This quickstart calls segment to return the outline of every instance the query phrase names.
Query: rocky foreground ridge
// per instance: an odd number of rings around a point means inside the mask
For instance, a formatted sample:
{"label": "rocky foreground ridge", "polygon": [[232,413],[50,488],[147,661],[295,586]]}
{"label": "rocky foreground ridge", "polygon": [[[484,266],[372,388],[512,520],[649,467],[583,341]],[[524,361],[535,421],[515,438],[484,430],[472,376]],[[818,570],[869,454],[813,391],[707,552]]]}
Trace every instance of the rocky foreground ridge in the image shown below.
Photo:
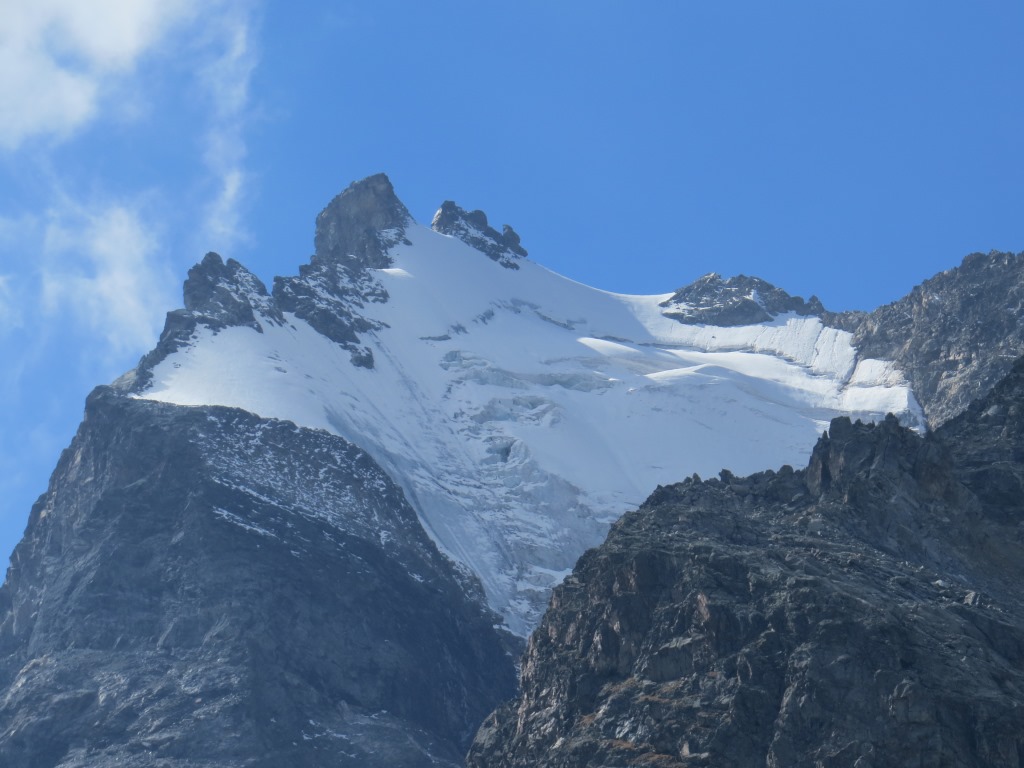
{"label": "rocky foreground ridge", "polygon": [[1021,766],[1024,762],[1024,418],[1024,359],[992,393],[925,439],[889,420],[873,426],[837,418],[817,445],[807,468],[701,481],[697,478],[657,490],[640,509],[617,522],[605,544],[587,553],[555,594],[524,658],[520,697],[494,713],[478,734],[468,761],[473,768],[647,766],[858,766]]}
{"label": "rocky foreground ridge", "polygon": [[62,456],[47,493],[38,501],[0,593],[0,766],[20,768],[367,766],[457,766],[479,721],[514,689],[513,661],[474,590],[428,539],[399,489],[366,454],[338,437],[222,407],[185,408],[131,399],[103,386],[91,395],[79,433]]}

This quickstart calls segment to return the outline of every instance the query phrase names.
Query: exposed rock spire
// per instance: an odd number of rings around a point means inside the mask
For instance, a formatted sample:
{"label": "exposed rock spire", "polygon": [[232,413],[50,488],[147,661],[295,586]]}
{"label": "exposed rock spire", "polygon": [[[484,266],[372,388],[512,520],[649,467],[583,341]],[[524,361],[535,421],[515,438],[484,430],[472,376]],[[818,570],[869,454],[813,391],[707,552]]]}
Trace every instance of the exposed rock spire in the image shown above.
{"label": "exposed rock spire", "polygon": [[404,205],[396,196],[392,184],[385,174],[381,173],[353,183],[329,203],[318,216],[316,222],[314,263],[321,262],[347,263],[357,267],[382,268],[389,266],[391,262],[387,254],[388,249],[405,239],[405,227],[414,220]]}

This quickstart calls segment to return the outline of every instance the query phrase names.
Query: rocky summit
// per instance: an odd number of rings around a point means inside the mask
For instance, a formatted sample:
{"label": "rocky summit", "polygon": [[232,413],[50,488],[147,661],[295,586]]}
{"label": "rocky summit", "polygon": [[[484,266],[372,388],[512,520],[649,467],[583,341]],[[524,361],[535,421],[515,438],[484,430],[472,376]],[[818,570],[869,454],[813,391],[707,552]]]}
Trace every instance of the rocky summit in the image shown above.
{"label": "rocky summit", "polygon": [[962,264],[924,281],[902,299],[868,313],[826,314],[825,321],[854,331],[854,343],[863,354],[895,361],[906,374],[925,411],[929,424],[934,428],[962,412],[973,401],[985,395],[1009,371],[1015,360],[1024,354],[1024,254],[994,251],[986,254],[974,253],[964,258]]}
{"label": "rocky summit", "polygon": [[501,233],[490,226],[485,213],[479,210],[466,211],[451,201],[445,201],[434,216],[431,226],[434,231],[456,237],[484,253],[494,261],[509,269],[519,269],[517,260],[527,256],[527,252],[521,245],[519,236],[510,225],[505,224]]}
{"label": "rocky summit", "polygon": [[683,323],[719,326],[739,326],[768,322],[780,315],[790,312],[803,316],[810,315],[823,315],[825,311],[819,300],[812,296],[808,301],[795,297],[759,278],[742,275],[724,279],[716,273],[710,273],[677,291],[660,305],[666,309],[665,314]]}
{"label": "rocky summit", "polygon": [[1022,360],[994,392],[934,434],[923,439],[888,419],[875,426],[838,418],[817,445],[807,468],[685,482],[656,490],[642,507],[616,524],[604,545],[587,553],[555,594],[524,658],[520,697],[492,714],[479,733],[468,760],[473,768],[659,766],[872,766],[1001,766],[1017,768],[1024,762],[1024,551],[1024,367]]}

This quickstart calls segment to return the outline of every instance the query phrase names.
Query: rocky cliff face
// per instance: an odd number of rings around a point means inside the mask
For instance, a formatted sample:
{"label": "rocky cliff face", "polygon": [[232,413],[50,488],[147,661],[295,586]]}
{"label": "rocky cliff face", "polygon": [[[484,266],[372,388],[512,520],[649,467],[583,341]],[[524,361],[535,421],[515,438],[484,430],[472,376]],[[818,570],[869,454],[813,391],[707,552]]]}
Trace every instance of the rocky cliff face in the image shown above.
{"label": "rocky cliff face", "polygon": [[1014,361],[1024,354],[1024,253],[989,252],[967,255],[961,265],[924,281],[903,298],[870,312],[829,312],[814,295],[806,301],[755,277],[737,276],[724,279],[713,272],[680,289],[662,304],[666,315],[683,323],[734,326],[769,322],[782,313],[819,316],[826,325],[852,332],[859,359],[893,360],[907,378],[933,429],[962,412],[972,401],[985,395],[1010,369]]}
{"label": "rocky cliff face", "polygon": [[702,324],[722,326],[750,325],[772,321],[779,314],[792,312],[798,315],[824,315],[825,309],[814,295],[807,301],[799,297],[795,297],[759,278],[740,275],[724,279],[716,273],[709,273],[691,284],[680,289],[662,304],[666,315],[686,324]]}
{"label": "rocky cliff face", "polygon": [[189,408],[135,400],[101,387],[90,398],[82,427],[56,469],[48,492],[38,501],[0,593],[0,764],[10,768],[138,766],[457,766],[478,721],[514,686],[513,664],[471,586],[431,544],[401,492],[367,455],[338,437],[226,408]]}
{"label": "rocky cliff face", "polygon": [[690,481],[657,490],[641,508],[618,522],[604,545],[587,553],[555,595],[524,659],[521,696],[492,715],[479,732],[469,757],[470,766],[784,766],[1018,766],[1024,763],[1024,536],[1024,361],[991,395],[926,440],[888,420],[874,427],[837,418],[804,470]]}
{"label": "rocky cliff face", "polygon": [[479,210],[466,211],[451,201],[445,201],[436,213],[431,224],[433,230],[459,239],[474,248],[484,253],[494,261],[509,269],[520,269],[517,260],[525,257],[529,254],[521,245],[519,236],[510,225],[505,224],[501,233],[490,226],[485,213]]}
{"label": "rocky cliff face", "polygon": [[366,319],[360,310],[368,303],[384,303],[389,296],[370,271],[389,267],[392,263],[387,251],[398,244],[406,242],[405,229],[414,220],[396,195],[386,174],[378,174],[352,184],[334,199],[317,217],[314,241],[315,252],[309,264],[301,265],[299,276],[274,278],[273,298],[276,307],[306,321],[320,333],[348,350],[353,364],[373,369],[373,353],[362,340],[362,335],[381,326]]}
{"label": "rocky cliff face", "polygon": [[827,321],[854,331],[854,342],[862,356],[895,361],[906,375],[933,429],[962,412],[972,401],[985,395],[1010,370],[1015,360],[1024,354],[1024,255],[994,251],[987,254],[976,253],[967,256],[959,267],[943,272],[917,286],[905,297],[868,314],[850,313],[840,316],[826,314]]}

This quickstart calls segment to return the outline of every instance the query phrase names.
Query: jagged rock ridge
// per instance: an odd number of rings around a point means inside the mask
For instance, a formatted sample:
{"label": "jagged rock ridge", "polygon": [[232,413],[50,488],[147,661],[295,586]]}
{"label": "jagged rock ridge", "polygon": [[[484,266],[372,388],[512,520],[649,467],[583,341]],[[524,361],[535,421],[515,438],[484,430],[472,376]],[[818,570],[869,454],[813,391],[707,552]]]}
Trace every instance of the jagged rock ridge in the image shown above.
{"label": "jagged rock ridge", "polygon": [[830,312],[813,296],[806,301],[755,277],[737,276],[725,279],[713,272],[682,288],[662,304],[666,315],[685,323],[730,327],[768,322],[786,313],[820,317],[825,324],[851,333],[860,359],[891,360],[904,372],[924,410],[930,427],[934,429],[963,411],[973,399],[980,398],[1008,372],[1014,360],[1024,354],[1024,254],[993,251],[987,254],[973,253],[964,258],[962,264],[926,280],[903,298],[870,312]]}
{"label": "jagged rock ridge", "polygon": [[642,507],[616,524],[604,545],[587,553],[553,598],[524,658],[520,698],[494,713],[477,736],[468,764],[475,767],[728,766],[1019,766],[1024,755],[1024,498],[1024,364],[1021,360],[1009,378],[984,400],[925,440],[889,420],[874,426],[837,419],[816,447],[807,470],[767,472],[741,479],[731,475],[659,488]]}
{"label": "jagged rock ridge", "polygon": [[49,491],[38,501],[0,593],[0,763],[7,768],[335,766],[458,766],[472,730],[501,693],[514,690],[512,662],[478,596],[426,536],[401,492],[364,452],[334,436],[220,407],[187,408],[131,399],[102,387],[90,397],[83,425],[55,471]]}
{"label": "jagged rock ridge", "polygon": [[150,383],[152,369],[169,356],[189,343],[200,326],[216,331],[229,327],[247,327],[263,334],[263,323],[283,325],[285,321],[281,311],[260,280],[237,261],[230,259],[225,263],[220,255],[212,252],[206,254],[202,261],[191,268],[183,287],[184,308],[168,312],[163,330],[155,348],[144,356],[137,367],[119,381],[121,388],[141,391]]}
{"label": "jagged rock ridge", "polygon": [[811,315],[822,316],[825,311],[819,300],[813,296],[807,301],[799,297],[795,297],[759,278],[740,275],[723,280],[718,273],[709,273],[691,284],[680,289],[660,305],[665,308],[665,314],[684,323],[729,326],[752,325],[771,321],[779,315],[790,312],[803,316]]}
{"label": "jagged rock ridge", "polygon": [[993,251],[987,254],[975,253],[964,258],[960,266],[941,273],[916,286],[907,296],[861,317],[855,313],[835,319],[840,327],[849,327],[854,333],[854,342],[863,355],[895,361],[906,374],[934,429],[960,413],[974,400],[981,397],[1006,375],[1015,360],[1024,354],[1024,254]]}
{"label": "jagged rock ridge", "polygon": [[[413,223],[384,175],[352,184],[318,216],[315,255],[294,277],[276,279],[270,303],[261,288],[233,272],[239,324],[223,328],[225,299],[208,291],[170,318],[164,341],[122,384],[134,395],[185,405],[228,405],[336,433],[364,448],[403,488],[427,529],[444,551],[481,578],[489,602],[518,634],[528,634],[546,605],[548,592],[587,547],[600,543],[612,521],[642,500],[654,486],[692,471],[754,471],[778,461],[802,462],[828,419],[841,413],[874,420],[891,411],[912,424],[921,424],[921,412],[899,371],[883,361],[858,360],[848,333],[825,327],[817,316],[788,311],[767,323],[724,328],[676,321],[657,296],[628,297],[587,288],[530,262],[511,227],[499,235],[480,212],[443,204],[431,229]],[[780,312],[797,302],[761,281],[729,282],[746,295],[756,283],[767,307]],[[189,283],[226,285],[216,261],[203,260]]]}
{"label": "jagged rock ridge", "polygon": [[509,269],[519,269],[518,259],[526,257],[529,253],[520,245],[520,238],[510,225],[503,225],[503,231],[499,233],[489,225],[485,212],[478,210],[466,211],[451,201],[445,201],[434,216],[431,226],[434,231],[455,237],[486,254],[494,261]]}
{"label": "jagged rock ridge", "polygon": [[315,252],[309,264],[301,265],[299,276],[274,278],[273,298],[281,311],[292,313],[350,352],[352,362],[360,367],[373,368],[373,352],[360,338],[368,332],[379,329],[379,324],[367,320],[361,310],[369,303],[388,301],[388,294],[369,270],[386,268],[391,265],[389,250],[399,243],[408,243],[404,229],[414,222],[408,211],[395,194],[390,181],[383,173],[352,184],[334,199],[316,218]]}

